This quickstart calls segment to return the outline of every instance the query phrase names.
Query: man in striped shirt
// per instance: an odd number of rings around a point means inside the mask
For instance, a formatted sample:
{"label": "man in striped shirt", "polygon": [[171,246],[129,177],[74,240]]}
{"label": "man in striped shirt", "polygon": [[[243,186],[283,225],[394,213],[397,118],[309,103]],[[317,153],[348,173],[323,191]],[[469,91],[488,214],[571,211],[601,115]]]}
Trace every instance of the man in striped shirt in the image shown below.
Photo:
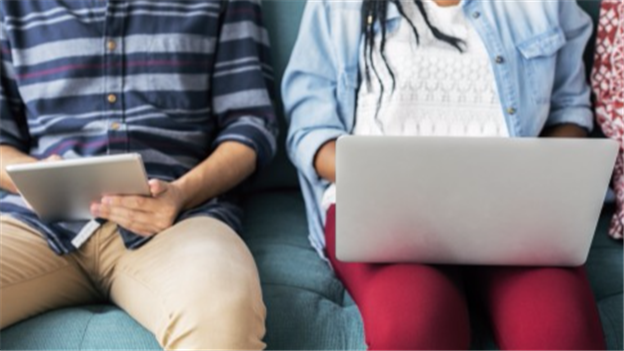
{"label": "man in striped shirt", "polygon": [[92,215],[102,224],[85,244],[76,246],[71,242],[85,226],[84,222],[47,223],[39,220],[18,194],[4,168],[0,169],[0,187],[9,193],[0,202],[1,219],[0,306],[0,329],[51,308],[110,299],[154,333],[160,344],[167,349],[262,349],[265,314],[257,270],[248,249],[235,232],[241,230],[240,210],[234,202],[232,189],[271,159],[275,151],[276,122],[269,94],[272,83],[268,36],[262,24],[260,0],[72,0],[22,0],[0,2],[1,86],[0,160],[2,165],[113,154],[141,153],[150,179],[151,197],[108,196],[91,206]]}

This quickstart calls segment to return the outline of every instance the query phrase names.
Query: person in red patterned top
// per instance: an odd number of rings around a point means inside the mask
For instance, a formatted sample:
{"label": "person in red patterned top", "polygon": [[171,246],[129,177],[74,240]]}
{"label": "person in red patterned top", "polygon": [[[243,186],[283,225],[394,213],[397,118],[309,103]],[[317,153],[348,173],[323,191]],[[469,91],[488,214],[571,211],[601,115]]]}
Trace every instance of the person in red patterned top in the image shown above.
{"label": "person in red patterned top", "polygon": [[598,38],[596,50],[595,64],[592,76],[592,85],[597,98],[596,109],[597,122],[601,127],[606,136],[616,140],[620,143],[620,153],[617,160],[613,178],[613,186],[616,195],[617,209],[612,221],[609,234],[616,239],[622,239],[624,234],[624,152],[624,93],[624,3],[620,0],[602,0],[602,10],[598,28]]}

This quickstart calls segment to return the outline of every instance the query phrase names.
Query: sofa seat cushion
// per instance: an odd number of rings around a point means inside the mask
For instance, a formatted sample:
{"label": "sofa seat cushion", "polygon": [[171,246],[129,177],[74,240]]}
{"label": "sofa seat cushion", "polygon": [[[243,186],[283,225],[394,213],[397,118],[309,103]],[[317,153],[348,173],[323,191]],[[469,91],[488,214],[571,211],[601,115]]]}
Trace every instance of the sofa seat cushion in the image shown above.
{"label": "sofa seat cushion", "polygon": [[320,259],[309,243],[307,225],[302,197],[299,190],[256,194],[248,199],[244,205],[246,212],[244,238],[255,258],[259,269],[263,288],[264,299],[268,309],[266,342],[269,349],[364,349],[361,321],[358,310],[346,293],[342,284],[336,279],[327,263]]}
{"label": "sofa seat cushion", "polygon": [[81,306],[56,310],[25,321],[2,331],[0,342],[0,349],[5,350],[93,350],[97,349],[116,350],[156,350],[160,348],[153,335],[145,329],[121,310],[111,305],[95,305],[93,306]]}
{"label": "sofa seat cushion", "polygon": [[614,350],[624,350],[623,334],[624,326],[624,315],[623,297],[624,285],[623,281],[624,271],[624,259],[622,242],[611,239],[607,234],[610,221],[614,211],[613,206],[606,206],[602,213],[586,266],[588,275],[598,306],[608,348]]}

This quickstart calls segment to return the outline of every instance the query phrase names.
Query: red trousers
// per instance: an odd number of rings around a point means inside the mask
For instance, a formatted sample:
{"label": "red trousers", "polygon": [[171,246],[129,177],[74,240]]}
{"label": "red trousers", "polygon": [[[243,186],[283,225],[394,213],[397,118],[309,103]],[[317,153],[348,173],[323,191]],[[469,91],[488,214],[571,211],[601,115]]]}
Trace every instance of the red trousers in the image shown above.
{"label": "red trousers", "polygon": [[362,315],[367,346],[372,350],[431,350],[438,349],[453,350],[468,349],[470,345],[470,329],[468,311],[461,277],[466,278],[466,287],[474,290],[486,309],[498,346],[504,350],[600,350],[605,349],[603,334],[596,305],[583,268],[526,268],[504,267],[473,267],[467,268],[434,266],[415,264],[381,264],[345,263],[337,260],[335,254],[335,207],[331,206],[327,214],[325,234],[327,243],[327,253],[335,272],[353,298]]}

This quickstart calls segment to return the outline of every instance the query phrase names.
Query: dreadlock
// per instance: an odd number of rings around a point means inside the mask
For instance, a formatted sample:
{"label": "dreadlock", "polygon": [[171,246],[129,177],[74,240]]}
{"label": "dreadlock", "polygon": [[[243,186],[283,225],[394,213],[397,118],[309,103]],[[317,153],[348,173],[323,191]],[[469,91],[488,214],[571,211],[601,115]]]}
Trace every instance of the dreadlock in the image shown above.
{"label": "dreadlock", "polygon": [[[380,55],[387,71],[391,77],[392,85],[392,92],[396,87],[396,81],[394,73],[390,67],[385,53],[386,35],[386,28],[385,23],[387,19],[389,1],[393,3],[402,17],[407,21],[413,32],[418,45],[420,42],[420,36],[416,27],[412,20],[406,14],[400,0],[364,0],[362,7],[362,32],[364,36],[364,50],[365,76],[368,85],[371,81],[371,69],[374,74],[380,86],[380,95],[378,99],[376,118],[379,111],[385,90],[385,88],[373,59],[373,54],[375,46],[375,23],[379,22],[381,30],[380,49]],[[431,31],[434,37],[439,40],[447,43],[456,48],[458,51],[463,52],[462,45],[466,45],[463,40],[445,34],[432,24],[424,6],[422,0],[413,0],[416,6],[419,10],[427,26]]]}

